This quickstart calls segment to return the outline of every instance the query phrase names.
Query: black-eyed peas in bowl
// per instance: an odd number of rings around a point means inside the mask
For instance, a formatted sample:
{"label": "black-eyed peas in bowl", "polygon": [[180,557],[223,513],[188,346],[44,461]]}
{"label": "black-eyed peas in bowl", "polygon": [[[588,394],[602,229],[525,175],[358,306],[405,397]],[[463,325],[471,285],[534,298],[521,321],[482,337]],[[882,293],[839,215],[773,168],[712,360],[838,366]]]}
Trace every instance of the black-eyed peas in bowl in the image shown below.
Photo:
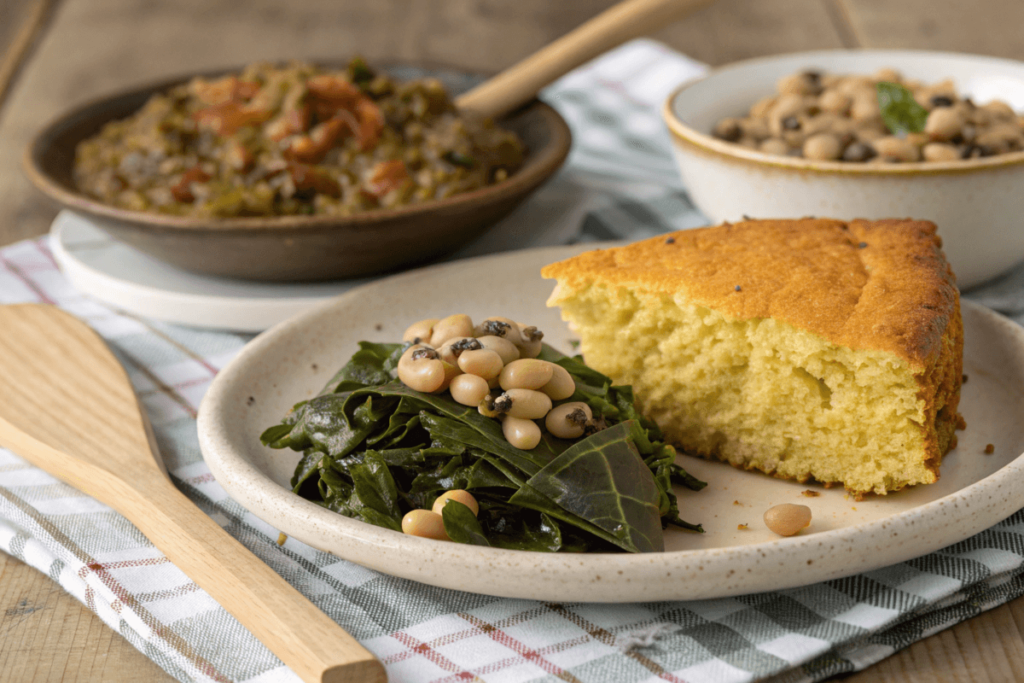
{"label": "black-eyed peas in bowl", "polygon": [[[991,156],[1024,150],[1024,118],[1005,102],[994,100],[980,104],[960,95],[951,79],[931,84],[904,78],[898,71],[886,68],[869,75],[843,75],[808,70],[782,77],[776,84],[776,93],[755,103],[745,116],[724,118],[715,125],[712,134],[719,139],[770,154],[824,161],[843,161],[859,163],[944,162]],[[906,94],[906,107],[887,110],[888,104],[880,104],[880,90],[889,89]],[[907,117],[909,125],[894,125],[893,115]]]}

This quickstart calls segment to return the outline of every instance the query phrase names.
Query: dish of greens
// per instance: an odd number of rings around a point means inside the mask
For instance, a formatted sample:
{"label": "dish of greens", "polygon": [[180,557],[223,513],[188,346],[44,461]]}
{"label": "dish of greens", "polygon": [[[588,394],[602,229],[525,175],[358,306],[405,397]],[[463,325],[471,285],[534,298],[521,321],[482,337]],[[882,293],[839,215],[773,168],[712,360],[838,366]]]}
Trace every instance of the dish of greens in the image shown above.
{"label": "dish of greens", "polygon": [[502,434],[501,424],[445,395],[416,392],[395,379],[398,360],[409,345],[360,342],[360,349],[314,398],[297,404],[280,423],[263,431],[260,441],[273,448],[289,448],[303,453],[290,482],[295,493],[339,514],[400,532],[403,515],[413,509],[430,509],[438,495],[453,489],[468,489],[479,503],[479,515],[475,517],[467,506],[450,501],[443,508],[444,529],[452,541],[480,546],[550,552],[663,552],[663,530],[670,526],[701,533],[701,525],[682,520],[673,483],[695,492],[706,486],[675,463],[676,450],[663,442],[659,427],[636,411],[630,387],[612,386],[609,378],[545,345],[539,357],[567,369],[577,385],[575,393],[565,401],[585,401],[606,427],[578,441],[557,439],[545,431],[540,445],[529,452],[511,446]]}

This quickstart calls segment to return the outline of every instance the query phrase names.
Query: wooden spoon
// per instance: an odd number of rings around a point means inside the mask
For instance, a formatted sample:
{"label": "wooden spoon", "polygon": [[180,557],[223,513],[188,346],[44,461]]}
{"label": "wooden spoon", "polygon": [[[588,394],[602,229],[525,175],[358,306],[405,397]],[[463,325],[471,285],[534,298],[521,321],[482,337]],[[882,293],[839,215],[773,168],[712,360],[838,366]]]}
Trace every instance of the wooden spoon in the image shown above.
{"label": "wooden spoon", "polygon": [[528,102],[544,87],[583,63],[628,40],[661,28],[704,6],[711,4],[715,0],[626,0],[617,4],[503,72],[457,98],[454,102],[459,109],[490,117],[497,118]]}
{"label": "wooden spoon", "polygon": [[365,648],[193,504],[168,478],[127,375],[100,337],[78,319],[54,307],[28,304],[0,307],[0,444],[65,482],[117,510],[131,522],[180,569],[221,604],[303,680],[312,683],[378,683],[388,679],[381,663]]}

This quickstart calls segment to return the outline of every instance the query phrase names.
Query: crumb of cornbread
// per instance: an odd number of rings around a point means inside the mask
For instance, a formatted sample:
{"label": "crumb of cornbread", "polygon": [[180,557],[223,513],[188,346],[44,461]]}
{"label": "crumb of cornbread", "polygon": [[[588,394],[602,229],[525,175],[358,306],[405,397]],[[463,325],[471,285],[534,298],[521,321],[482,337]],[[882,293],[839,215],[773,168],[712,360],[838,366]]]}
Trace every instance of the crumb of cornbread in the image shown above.
{"label": "crumb of cornbread", "polygon": [[942,455],[949,450],[957,420],[963,343],[958,294],[933,224],[922,221],[841,221],[804,219],[753,221],[676,233],[613,249],[593,251],[543,268],[542,275],[559,281],[550,299],[581,338],[581,350],[588,364],[619,382],[633,385],[643,410],[660,424],[668,439],[688,452],[791,479],[842,483],[851,493],[886,493],[909,485],[936,482]]}

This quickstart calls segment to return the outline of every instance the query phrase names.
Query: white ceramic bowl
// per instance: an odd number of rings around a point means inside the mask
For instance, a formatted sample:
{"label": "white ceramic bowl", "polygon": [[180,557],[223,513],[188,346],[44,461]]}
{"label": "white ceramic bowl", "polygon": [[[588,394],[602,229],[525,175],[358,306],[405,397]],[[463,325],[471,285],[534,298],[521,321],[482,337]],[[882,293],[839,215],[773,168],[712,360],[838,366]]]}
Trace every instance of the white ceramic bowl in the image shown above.
{"label": "white ceramic bowl", "polygon": [[960,93],[980,103],[1001,98],[1018,111],[1024,110],[1024,62],[952,53],[894,50],[808,52],[750,60],[719,68],[675,91],[666,102],[663,113],[671,134],[675,156],[684,182],[696,206],[714,222],[739,220],[745,215],[759,218],[816,216],[842,219],[908,217],[935,221],[961,289],[997,276],[1024,258],[1024,152],[954,162],[876,163],[827,162],[769,155],[710,137],[710,131],[720,118],[744,115],[755,101],[774,93],[778,78],[807,69],[846,74],[870,74],[883,67],[895,68],[908,78],[931,84],[951,77]]}

